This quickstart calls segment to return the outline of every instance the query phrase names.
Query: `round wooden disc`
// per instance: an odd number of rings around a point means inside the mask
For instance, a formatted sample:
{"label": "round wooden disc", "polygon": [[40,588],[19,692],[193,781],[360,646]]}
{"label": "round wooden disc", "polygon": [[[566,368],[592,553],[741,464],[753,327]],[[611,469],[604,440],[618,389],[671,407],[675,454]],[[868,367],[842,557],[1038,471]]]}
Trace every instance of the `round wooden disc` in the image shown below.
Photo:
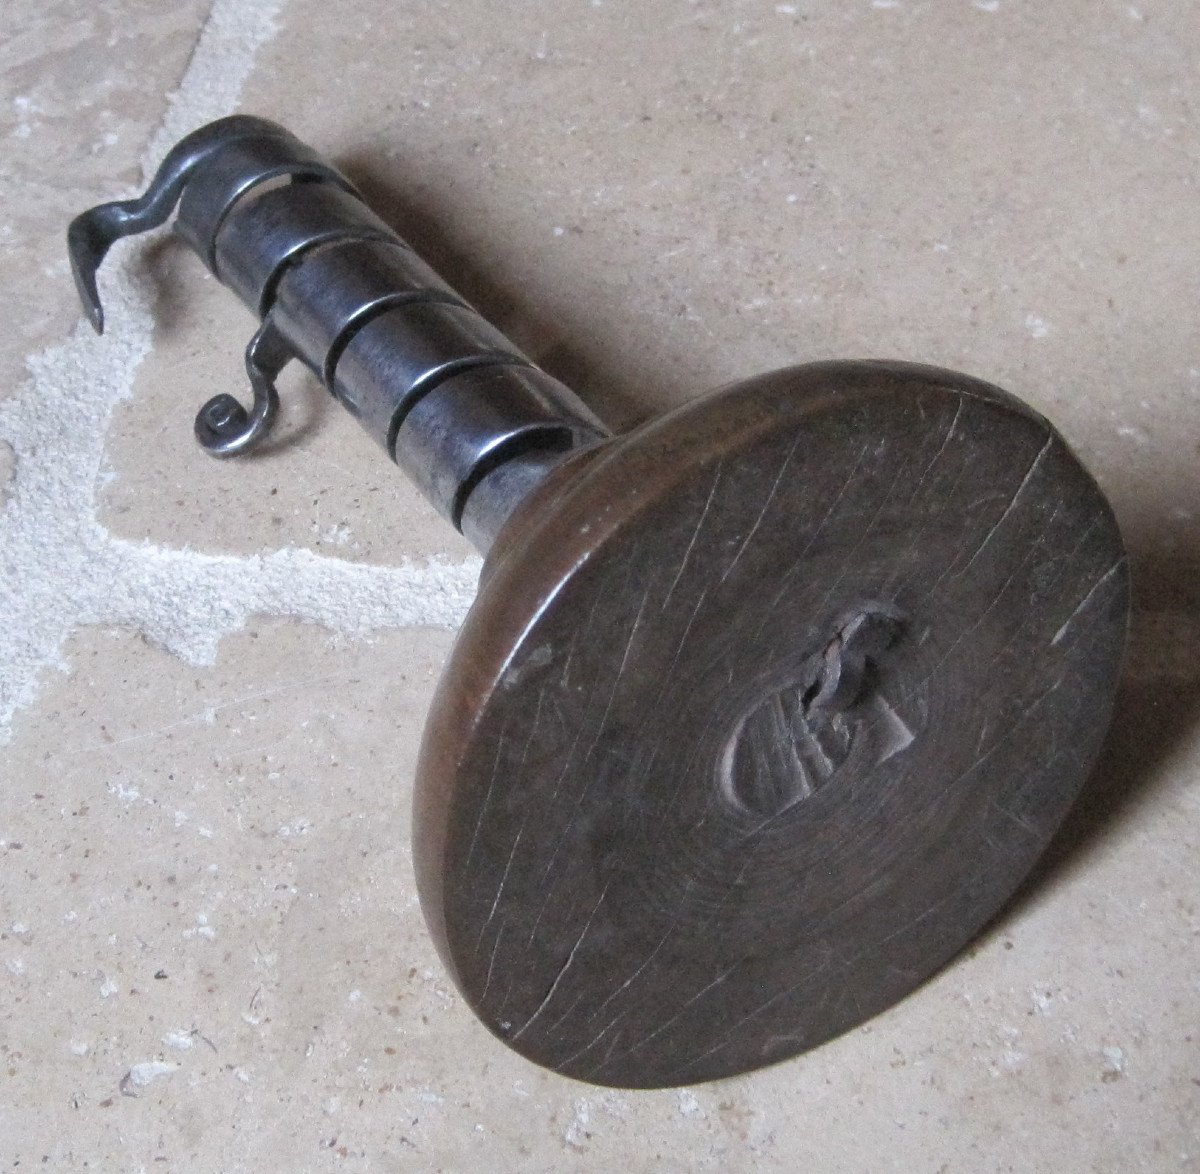
{"label": "round wooden disc", "polygon": [[751,1069],[809,1049],[891,1005],[951,958],[1005,902],[1046,845],[1095,761],[1110,716],[1127,624],[1128,567],[1111,511],[1096,485],[1044,418],[992,386],[929,367],[865,362],[810,365],[757,378],[676,412],[585,457],[524,509],[501,535],[435,701],[419,766],[416,838],[420,897],[438,947],[466,999],[494,1034],[532,1060],[575,1078],[631,1088],[691,1083]]}

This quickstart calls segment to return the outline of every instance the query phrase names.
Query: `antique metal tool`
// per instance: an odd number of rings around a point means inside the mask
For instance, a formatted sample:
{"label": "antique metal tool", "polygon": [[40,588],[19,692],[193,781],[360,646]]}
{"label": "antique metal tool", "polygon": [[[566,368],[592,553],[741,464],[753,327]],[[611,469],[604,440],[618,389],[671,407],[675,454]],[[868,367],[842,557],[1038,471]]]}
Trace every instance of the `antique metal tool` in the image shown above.
{"label": "antique metal tool", "polygon": [[487,557],[480,589],[432,705],[416,781],[416,860],[423,911],[445,963],[469,1004],[496,1035],[530,1059],[573,1077],[632,1088],[689,1083],[747,1070],[802,1052],[890,1006],[949,960],[1003,905],[1040,854],[1093,766],[1109,720],[1127,626],[1128,563],[1104,496],[1049,422],[1011,395],[968,376],[899,362],[826,362],[782,370],[735,385],[614,438],[575,397],[479,317],[361,202],[350,181],[278,125],[236,116],[195,131],[170,153],[143,198],[93,208],[70,225],[69,245],[79,291],[94,326],[103,326],[95,272],[115,239],[163,223],[178,201],[177,232],[262,321],[245,354],[254,405],[220,394],[199,411],[196,437],[219,457],[250,451],[272,426],[276,373],[293,357],[304,362]]}

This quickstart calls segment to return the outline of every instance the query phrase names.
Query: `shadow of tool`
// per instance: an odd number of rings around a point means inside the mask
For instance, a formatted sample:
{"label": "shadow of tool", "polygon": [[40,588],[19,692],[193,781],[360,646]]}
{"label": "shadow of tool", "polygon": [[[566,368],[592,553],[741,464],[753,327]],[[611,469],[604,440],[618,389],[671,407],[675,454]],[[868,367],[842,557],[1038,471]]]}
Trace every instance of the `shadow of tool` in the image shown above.
{"label": "shadow of tool", "polygon": [[536,363],[576,393],[613,431],[624,432],[649,417],[645,395],[622,379],[616,368],[604,365],[593,352],[586,357],[569,339],[583,337],[582,331],[561,308],[536,303],[523,292],[517,297],[492,275],[499,265],[489,267],[486,259],[466,252],[447,232],[437,210],[445,201],[420,195],[430,190],[427,183],[398,183],[395,174],[385,175],[375,159],[339,156],[338,165],[357,187],[370,207],[487,319],[512,339]]}

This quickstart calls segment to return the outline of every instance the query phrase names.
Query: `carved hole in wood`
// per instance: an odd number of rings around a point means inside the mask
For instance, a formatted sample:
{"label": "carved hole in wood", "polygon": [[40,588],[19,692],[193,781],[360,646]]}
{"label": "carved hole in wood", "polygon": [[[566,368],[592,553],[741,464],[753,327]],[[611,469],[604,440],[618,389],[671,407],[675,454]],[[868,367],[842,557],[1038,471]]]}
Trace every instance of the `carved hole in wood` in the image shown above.
{"label": "carved hole in wood", "polygon": [[820,652],[806,658],[795,680],[769,694],[738,722],[719,761],[718,783],[726,799],[742,811],[768,817],[778,815],[833,780],[855,746],[870,739],[876,763],[882,763],[914,741],[914,731],[880,691],[879,657],[893,655],[905,625],[894,607],[876,602],[857,609],[839,625]]}

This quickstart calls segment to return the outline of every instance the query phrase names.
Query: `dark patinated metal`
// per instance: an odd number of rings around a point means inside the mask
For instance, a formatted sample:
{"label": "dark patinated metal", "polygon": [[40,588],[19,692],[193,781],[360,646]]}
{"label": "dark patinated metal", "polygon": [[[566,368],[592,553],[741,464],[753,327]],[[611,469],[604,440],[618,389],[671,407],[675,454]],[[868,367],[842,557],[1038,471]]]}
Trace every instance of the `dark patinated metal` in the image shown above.
{"label": "dark patinated metal", "polygon": [[101,323],[94,271],[114,238],[164,221],[178,196],[183,237],[264,321],[246,354],[255,407],[221,396],[201,410],[197,435],[217,455],[249,449],[271,426],[275,373],[294,355],[310,366],[449,517],[487,553],[482,583],[432,705],[416,781],[416,855],[422,906],[447,968],[483,1023],[520,1053],[561,1073],[603,1084],[646,1088],[713,1079],[793,1056],[887,1008],[954,956],[1002,906],[1043,850],[1094,764],[1110,716],[1128,619],[1128,570],[1119,534],[1104,496],[1050,423],[1019,400],[989,384],[935,368],[884,362],[815,363],[753,378],[612,439],[572,394],[487,325],[359,202],[347,180],[274,124],[239,117],[200,130],[172,153],[145,198],[86,212],[70,229],[77,281],[94,324]]}

